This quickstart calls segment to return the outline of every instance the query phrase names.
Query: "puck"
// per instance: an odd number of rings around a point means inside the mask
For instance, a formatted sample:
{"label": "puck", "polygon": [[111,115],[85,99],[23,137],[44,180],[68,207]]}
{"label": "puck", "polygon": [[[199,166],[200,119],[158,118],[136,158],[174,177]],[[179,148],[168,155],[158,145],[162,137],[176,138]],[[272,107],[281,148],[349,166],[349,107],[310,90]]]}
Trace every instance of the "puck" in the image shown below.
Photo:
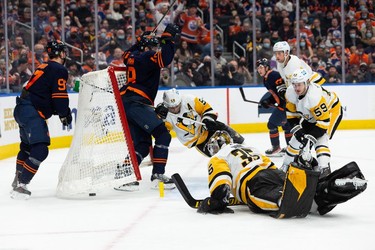
{"label": "puck", "polygon": [[89,196],[96,196],[96,193],[89,193]]}

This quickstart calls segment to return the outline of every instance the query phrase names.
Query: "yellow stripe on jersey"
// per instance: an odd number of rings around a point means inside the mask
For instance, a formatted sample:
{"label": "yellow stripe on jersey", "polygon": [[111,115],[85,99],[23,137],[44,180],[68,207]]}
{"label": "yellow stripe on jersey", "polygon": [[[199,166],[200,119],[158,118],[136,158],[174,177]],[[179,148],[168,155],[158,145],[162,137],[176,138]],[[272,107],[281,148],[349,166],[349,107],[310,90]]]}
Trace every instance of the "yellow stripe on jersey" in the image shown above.
{"label": "yellow stripe on jersey", "polygon": [[195,106],[195,110],[201,117],[205,115],[209,114],[209,116],[213,118],[217,118],[217,114],[213,110],[209,103],[208,103],[204,100],[200,98],[196,97],[194,100]]}
{"label": "yellow stripe on jersey", "polygon": [[326,82],[325,78],[322,77],[319,73],[315,72],[313,72],[313,73],[309,80],[314,83],[320,85],[324,84]]}
{"label": "yellow stripe on jersey", "polygon": [[326,153],[330,154],[330,149],[326,147],[320,147],[316,148],[316,153],[317,155],[321,154],[325,154]]}
{"label": "yellow stripe on jersey", "polygon": [[251,202],[255,204],[255,205],[263,210],[270,211],[278,211],[279,209],[278,205],[276,203],[261,199],[252,195],[250,192],[249,188],[247,188],[248,196],[250,198]]}
{"label": "yellow stripe on jersey", "polygon": [[228,164],[224,159],[220,159],[216,157],[212,157],[210,161],[208,166],[209,170],[209,177],[208,175],[209,180],[209,184],[210,194],[212,194],[217,187],[223,184],[227,184],[231,187],[232,186],[232,182],[230,169]]}
{"label": "yellow stripe on jersey", "polygon": [[296,105],[288,101],[287,101],[286,105],[286,109],[290,112],[294,113],[298,111],[297,110]]}
{"label": "yellow stripe on jersey", "polygon": [[[245,203],[247,203],[246,191],[247,187],[247,181],[248,181],[254,177],[259,171],[264,170],[264,168],[259,166],[257,166],[255,167],[249,171],[249,169],[247,168],[245,168],[239,172],[241,173],[237,175],[235,183],[239,183],[240,187],[240,195],[241,195],[240,199]],[[241,174],[245,172],[248,172],[244,175]],[[242,179],[241,177],[242,175]]]}

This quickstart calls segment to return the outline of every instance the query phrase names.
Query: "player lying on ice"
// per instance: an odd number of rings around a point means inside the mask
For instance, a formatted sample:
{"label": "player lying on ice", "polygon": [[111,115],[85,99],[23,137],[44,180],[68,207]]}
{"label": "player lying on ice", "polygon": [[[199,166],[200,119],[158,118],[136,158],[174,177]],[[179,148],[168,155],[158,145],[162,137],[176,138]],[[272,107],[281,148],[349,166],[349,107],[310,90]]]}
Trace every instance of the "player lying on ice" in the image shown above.
{"label": "player lying on ice", "polygon": [[[306,161],[307,157],[302,154],[297,157],[296,161],[290,164],[286,173],[277,168],[273,162],[254,148],[238,144],[233,144],[229,135],[224,131],[217,131],[207,144],[211,157],[208,165],[210,197],[206,198],[198,208],[198,212],[218,214],[223,213],[233,213],[233,210],[227,207],[229,198],[231,194],[237,199],[248,206],[254,213],[266,213],[276,218],[304,217],[311,212],[317,212],[321,215],[328,213],[338,204],[345,202],[363,192],[367,186],[366,181],[356,162],[349,163],[325,177],[319,179],[320,172],[312,170],[317,160]],[[303,152],[311,152],[309,148]]]}
{"label": "player lying on ice", "polygon": [[183,145],[189,148],[195,147],[200,152],[210,158],[210,154],[207,150],[206,144],[210,138],[216,131],[221,130],[227,131],[235,143],[243,144],[245,138],[243,137],[233,129],[227,125],[217,120],[218,116],[217,113],[208,102],[201,98],[188,94],[182,94],[174,88],[163,92],[163,102],[158,105],[155,110],[158,115],[165,121],[166,126],[169,131],[174,130],[178,139]]}

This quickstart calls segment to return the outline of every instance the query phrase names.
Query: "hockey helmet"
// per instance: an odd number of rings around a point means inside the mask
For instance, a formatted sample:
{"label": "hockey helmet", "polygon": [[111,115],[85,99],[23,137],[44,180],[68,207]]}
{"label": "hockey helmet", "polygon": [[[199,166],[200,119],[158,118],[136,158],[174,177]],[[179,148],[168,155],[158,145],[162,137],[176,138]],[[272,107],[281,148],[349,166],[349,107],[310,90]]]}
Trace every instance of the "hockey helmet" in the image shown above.
{"label": "hockey helmet", "polygon": [[51,40],[53,41],[49,41],[46,46],[46,51],[48,55],[50,58],[54,58],[60,55],[60,52],[64,52],[67,54],[68,52],[67,47],[64,42],[63,42],[59,40]]}
{"label": "hockey helmet", "polygon": [[171,89],[166,91],[165,91],[163,95],[163,101],[164,105],[168,108],[174,108],[181,104],[181,102],[182,100],[178,90],[177,90],[174,88]]}
{"label": "hockey helmet", "polygon": [[257,69],[260,65],[263,65],[265,68],[266,66],[270,67],[270,66],[269,62],[267,58],[261,58],[263,59],[258,59],[256,63],[256,65]]}
{"label": "hockey helmet", "polygon": [[155,34],[149,31],[146,31],[138,38],[139,42],[139,49],[142,51],[144,51],[147,46],[149,48],[156,47],[159,45],[159,41],[158,38],[155,37]]}
{"label": "hockey helmet", "polygon": [[228,132],[219,130],[215,132],[208,141],[206,145],[207,149],[209,152],[211,156],[215,155],[223,146],[234,142]]}
{"label": "hockey helmet", "polygon": [[286,51],[289,56],[290,52],[290,47],[288,43],[289,42],[284,41],[280,41],[280,42],[275,43],[273,47],[273,52],[281,51],[285,53],[286,55]]}
{"label": "hockey helmet", "polygon": [[291,82],[292,84],[303,83],[307,86],[307,85],[309,82],[310,76],[307,70],[303,68],[302,69],[298,69],[292,73]]}

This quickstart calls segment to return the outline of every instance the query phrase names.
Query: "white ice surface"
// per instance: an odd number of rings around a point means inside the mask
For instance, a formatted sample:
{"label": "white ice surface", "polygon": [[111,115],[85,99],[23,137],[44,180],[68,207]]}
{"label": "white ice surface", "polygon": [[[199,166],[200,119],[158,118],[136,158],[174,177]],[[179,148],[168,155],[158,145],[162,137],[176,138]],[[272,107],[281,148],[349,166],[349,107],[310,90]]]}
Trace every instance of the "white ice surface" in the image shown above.
{"label": "white ice surface", "polygon": [[[9,194],[15,170],[15,157],[0,161],[0,250],[9,249],[88,249],[92,250],[129,249],[175,250],[184,249],[245,249],[262,250],[273,249],[282,250],[337,249],[341,250],[352,249],[375,249],[375,192],[373,183],[375,179],[375,130],[363,130],[361,131],[338,131],[331,143],[332,160],[331,164],[333,171],[351,161],[356,161],[369,182],[366,191],[348,202],[337,207],[325,216],[310,215],[302,219],[293,219],[277,220],[266,215],[252,214],[247,207],[235,206],[235,214],[213,215],[203,215],[188,207],[176,189],[171,191],[165,190],[165,198],[160,198],[158,191],[150,189],[150,167],[141,168],[143,178],[140,191],[131,193],[109,190],[94,197],[87,197],[83,199],[60,199],[55,197],[58,173],[68,149],[52,150],[29,186],[32,196],[28,201],[11,200]],[[196,198],[203,198],[208,195],[206,166],[208,159],[201,155],[194,149],[186,149],[173,138],[166,172],[169,176],[177,172],[181,174],[192,194]],[[254,146],[263,151],[270,146],[267,133],[245,135],[247,144]],[[275,164],[280,165],[282,158],[274,158]]]}

